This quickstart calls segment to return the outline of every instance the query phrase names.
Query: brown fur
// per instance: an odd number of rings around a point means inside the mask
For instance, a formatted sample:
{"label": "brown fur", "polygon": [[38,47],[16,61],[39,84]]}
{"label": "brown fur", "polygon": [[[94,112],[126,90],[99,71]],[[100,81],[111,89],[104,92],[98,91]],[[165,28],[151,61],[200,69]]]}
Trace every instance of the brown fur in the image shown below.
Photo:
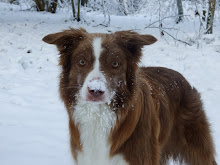
{"label": "brown fur", "polygon": [[[60,78],[60,95],[66,106],[69,116],[69,123],[71,142],[71,147],[74,159],[77,159],[77,151],[84,150],[80,144],[80,133],[72,118],[72,108],[76,103],[75,95],[83,83],[86,76],[92,68],[92,63],[93,59],[91,47],[91,42],[94,37],[102,37],[103,41],[102,46],[104,50],[101,57],[101,62],[106,63],[100,66],[103,71],[109,79],[114,78],[115,82],[122,80],[127,83],[122,83],[118,88],[117,84],[112,83],[111,88],[116,89],[116,96],[109,106],[117,113],[118,118],[115,126],[112,130],[109,139],[109,143],[111,146],[110,157],[118,154],[122,154],[129,165],[166,165],[169,158],[173,158],[188,165],[217,165],[214,159],[215,152],[210,131],[210,127],[201,102],[200,95],[195,88],[191,87],[184,77],[180,73],[166,68],[156,67],[138,68],[138,63],[142,54],[141,49],[144,45],[148,45],[156,42],[155,37],[148,35],[140,35],[134,32],[128,31],[123,31],[110,34],[89,34],[83,29],[71,29],[63,32],[47,35],[43,40],[48,43],[57,45],[60,55],[60,64],[62,67],[62,72]],[[83,58],[90,62],[83,68],[77,65],[79,54],[83,54]],[[107,64],[117,58],[121,66],[117,69],[113,69]],[[81,79],[76,80],[79,74]]]}

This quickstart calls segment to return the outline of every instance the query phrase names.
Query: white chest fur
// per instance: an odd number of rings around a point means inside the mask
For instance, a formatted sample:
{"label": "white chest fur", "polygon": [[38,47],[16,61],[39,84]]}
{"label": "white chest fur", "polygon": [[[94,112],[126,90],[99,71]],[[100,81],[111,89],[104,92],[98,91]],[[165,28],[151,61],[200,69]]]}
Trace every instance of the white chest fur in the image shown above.
{"label": "white chest fur", "polygon": [[73,114],[73,118],[75,122],[79,127],[80,134],[80,138],[83,149],[83,151],[78,153],[77,160],[77,165],[128,165],[124,159],[122,155],[117,155],[111,158],[109,156],[110,149],[110,145],[108,144],[108,140],[111,129],[115,125],[116,117],[115,113],[112,111],[105,105],[88,104],[78,103],[76,106]]}

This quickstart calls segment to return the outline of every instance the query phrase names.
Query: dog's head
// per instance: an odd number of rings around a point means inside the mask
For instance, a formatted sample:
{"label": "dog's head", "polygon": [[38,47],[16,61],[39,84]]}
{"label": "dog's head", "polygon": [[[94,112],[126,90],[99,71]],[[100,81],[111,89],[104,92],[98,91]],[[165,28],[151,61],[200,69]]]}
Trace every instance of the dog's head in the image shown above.
{"label": "dog's head", "polygon": [[145,45],[153,44],[157,39],[150,35],[139,35],[138,33],[130,31],[121,31],[110,34],[100,34],[96,33],[92,34],[87,32],[83,29],[71,29],[62,32],[48,35],[43,38],[44,41],[50,44],[55,44],[60,52],[60,65],[62,66],[62,70],[60,84],[60,88],[61,96],[67,106],[71,106],[78,100],[84,101],[84,102],[100,104],[107,103],[115,107],[119,107],[124,106],[126,100],[134,95],[136,84],[136,73],[138,70],[138,63],[142,54],[141,53],[141,48]]}

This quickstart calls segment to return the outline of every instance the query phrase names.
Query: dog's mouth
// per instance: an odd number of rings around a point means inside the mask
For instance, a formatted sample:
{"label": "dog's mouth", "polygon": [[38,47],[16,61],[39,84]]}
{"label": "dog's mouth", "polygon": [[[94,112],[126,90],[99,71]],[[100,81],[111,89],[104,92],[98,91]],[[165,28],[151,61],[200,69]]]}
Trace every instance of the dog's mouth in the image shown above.
{"label": "dog's mouth", "polygon": [[104,103],[105,101],[105,91],[98,89],[90,89],[88,86],[87,98],[86,96],[86,101],[90,102],[99,103]]}

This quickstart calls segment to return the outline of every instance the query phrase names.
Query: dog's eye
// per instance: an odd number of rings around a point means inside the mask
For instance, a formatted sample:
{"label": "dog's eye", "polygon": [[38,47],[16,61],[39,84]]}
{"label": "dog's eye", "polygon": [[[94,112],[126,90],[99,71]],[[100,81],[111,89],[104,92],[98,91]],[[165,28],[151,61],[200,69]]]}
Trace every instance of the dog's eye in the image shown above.
{"label": "dog's eye", "polygon": [[112,65],[115,69],[116,68],[119,66],[119,63],[115,61],[112,63]]}
{"label": "dog's eye", "polygon": [[86,64],[86,61],[81,59],[79,62],[79,64],[83,66],[84,65]]}

